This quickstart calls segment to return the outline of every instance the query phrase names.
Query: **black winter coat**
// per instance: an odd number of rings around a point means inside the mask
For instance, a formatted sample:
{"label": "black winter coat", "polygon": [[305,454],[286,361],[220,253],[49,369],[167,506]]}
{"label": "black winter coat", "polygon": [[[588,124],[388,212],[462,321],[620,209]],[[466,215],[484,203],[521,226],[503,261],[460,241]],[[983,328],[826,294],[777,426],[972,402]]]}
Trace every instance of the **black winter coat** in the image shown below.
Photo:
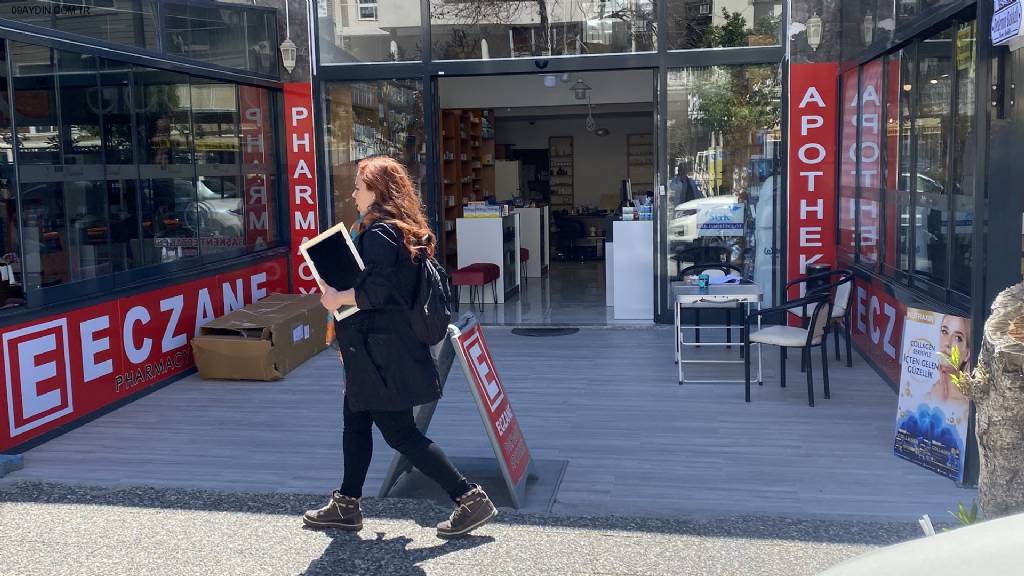
{"label": "black winter coat", "polygon": [[437,370],[428,346],[419,341],[410,324],[408,303],[413,302],[418,279],[418,264],[412,261],[403,243],[401,231],[389,224],[375,222],[356,239],[356,247],[366,267],[354,286],[356,301],[360,311],[336,324],[336,333],[344,361],[347,398],[352,411],[399,411],[436,400],[442,395]]}

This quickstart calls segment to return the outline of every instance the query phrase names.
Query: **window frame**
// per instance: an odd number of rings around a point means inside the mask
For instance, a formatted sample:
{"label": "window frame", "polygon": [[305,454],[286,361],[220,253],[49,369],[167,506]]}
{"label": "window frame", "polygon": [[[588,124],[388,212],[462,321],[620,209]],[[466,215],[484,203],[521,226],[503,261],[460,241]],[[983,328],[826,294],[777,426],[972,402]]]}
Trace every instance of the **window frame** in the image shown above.
{"label": "window frame", "polygon": [[[377,0],[358,0],[357,5],[357,21],[379,21],[378,3]],[[368,9],[372,10],[373,15],[372,17],[363,15],[363,9]]]}

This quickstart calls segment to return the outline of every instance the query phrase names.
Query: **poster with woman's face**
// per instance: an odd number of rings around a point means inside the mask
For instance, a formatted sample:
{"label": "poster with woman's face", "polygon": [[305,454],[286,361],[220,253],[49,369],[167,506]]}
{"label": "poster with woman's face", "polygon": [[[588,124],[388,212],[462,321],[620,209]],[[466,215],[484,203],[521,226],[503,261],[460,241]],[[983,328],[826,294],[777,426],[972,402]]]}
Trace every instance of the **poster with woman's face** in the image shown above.
{"label": "poster with woman's face", "polygon": [[[958,481],[962,480],[969,402],[956,386],[954,376],[960,371],[969,370],[973,357],[970,342],[970,321],[965,318],[908,307],[902,343],[900,391],[894,449],[896,455]],[[953,366],[948,359],[955,355],[959,355],[959,366]]]}

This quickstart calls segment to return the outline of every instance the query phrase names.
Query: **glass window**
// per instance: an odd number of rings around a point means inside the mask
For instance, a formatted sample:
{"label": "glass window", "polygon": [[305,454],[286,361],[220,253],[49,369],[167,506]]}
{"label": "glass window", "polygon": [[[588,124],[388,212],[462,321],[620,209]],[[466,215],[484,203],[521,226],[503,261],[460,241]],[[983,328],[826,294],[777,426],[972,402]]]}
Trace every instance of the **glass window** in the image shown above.
{"label": "glass window", "polygon": [[[0,308],[14,307],[24,304],[24,279],[22,267],[21,238],[17,205],[17,191],[13,167],[13,150],[14,134],[8,106],[0,106]],[[0,102],[10,102],[7,80],[7,60],[6,43],[0,41]]]}
{"label": "glass window", "polygon": [[111,263],[114,273],[143,266],[138,189],[138,167],[136,161],[134,133],[132,129],[132,95],[130,67],[110,61],[102,61],[100,70],[101,100],[101,109],[103,113],[103,143],[105,154],[104,174],[106,181],[108,212],[110,223],[110,237]]}
{"label": "glass window", "polygon": [[[321,61],[328,63],[410,61],[418,61],[422,59],[420,2],[416,1],[380,2],[373,0],[319,0],[318,11],[320,37],[318,47]],[[489,0],[480,4],[498,4],[499,2]]]}
{"label": "glass window", "polygon": [[240,141],[237,94],[235,85],[192,80],[191,95],[197,175],[198,221],[202,255],[207,256],[222,257],[244,252],[243,207],[243,196],[240,184]]}
{"label": "glass window", "polygon": [[383,80],[367,82],[333,83],[326,85],[328,121],[327,144],[330,166],[330,188],[333,200],[333,213],[336,220],[350,225],[355,221],[356,211],[351,196],[358,162],[363,158],[379,155],[386,155],[400,160],[407,168],[415,184],[422,191],[421,184],[425,178],[425,134],[423,126],[422,83],[416,80]]}
{"label": "glass window", "polygon": [[945,286],[948,275],[947,271],[949,208],[949,201],[947,189],[950,147],[953,61],[952,42],[943,33],[943,37],[922,42],[919,47],[918,92],[918,109],[914,142],[916,150],[915,191],[915,218],[917,222],[914,271],[936,285]]}
{"label": "glass window", "polygon": [[890,41],[894,27],[894,2],[890,0],[847,0],[840,3],[842,30],[842,46],[843,60],[853,60],[866,48],[873,45],[884,44]]}
{"label": "glass window", "polygon": [[478,59],[644,52],[656,50],[656,6],[652,0],[607,0],[600,2],[578,2],[574,0],[547,0],[543,2],[508,2],[501,0],[486,0],[474,2],[453,2],[449,0],[431,0],[432,55],[438,60]]}
{"label": "glass window", "polygon": [[276,16],[271,12],[260,10],[249,10],[222,4],[214,5],[167,2],[164,36],[165,50],[169,53],[221,66],[241,69],[264,74],[275,74],[277,44]]}
{"label": "glass window", "polygon": [[112,274],[106,187],[103,168],[104,156],[101,127],[101,93],[96,58],[73,52],[58,51],[58,72],[57,79],[64,169],[54,178],[62,183],[67,227],[66,242],[70,257],[69,282],[92,279]]}
{"label": "glass window", "polygon": [[901,116],[901,106],[903,90],[903,84],[901,80],[901,53],[885,56],[885,112],[886,152],[883,165],[885,194],[884,203],[885,225],[882,231],[884,249],[883,272],[892,275],[897,270],[903,269],[899,266],[900,257],[905,251],[905,226],[908,225],[901,216],[901,199],[904,192],[898,192],[899,174],[903,159],[901,152],[903,144],[901,136],[902,121]]}
{"label": "glass window", "polygon": [[249,251],[258,251],[276,245],[277,239],[276,184],[273,128],[274,110],[271,94],[267,89],[248,86],[239,86],[239,106],[241,114],[240,126],[243,175],[243,222],[245,245]]}
{"label": "glass window", "polygon": [[842,103],[841,148],[839,210],[839,257],[848,263],[854,261],[855,241],[857,165],[858,154],[857,141],[859,110],[858,88],[859,78],[858,70],[855,68],[843,73],[842,84],[843,88]]}
{"label": "glass window", "polygon": [[901,26],[904,26],[913,21],[918,14],[920,10],[919,4],[921,0],[895,0],[896,14],[897,23]]}
{"label": "glass window", "polygon": [[[10,42],[11,56],[14,78],[15,124],[18,140],[18,161],[23,165],[52,167],[61,163],[61,141],[58,128],[59,124],[55,75],[56,68],[55,53],[50,48],[15,42]],[[38,171],[33,169],[23,170],[22,177],[33,174]]]}
{"label": "glass window", "polygon": [[[266,88],[245,87],[103,59],[93,56],[10,41],[0,43],[0,93],[12,86],[13,95],[0,94],[0,102],[11,101],[14,117],[8,117],[8,108],[0,106],[0,307],[23,304],[26,290],[90,281],[53,294],[81,295],[114,287],[117,273],[205,254],[217,259],[276,246],[278,242],[276,194],[278,164],[274,142],[274,93]],[[9,85],[4,77],[8,55],[13,73]],[[18,180],[14,178],[15,153],[20,163]],[[239,105],[240,87],[244,96],[244,110]]]}
{"label": "glass window", "polygon": [[377,20],[378,16],[377,9],[377,4],[376,0],[359,0],[358,4],[359,12],[359,20]]}
{"label": "glass window", "polygon": [[30,288],[62,284],[69,280],[69,257],[66,215],[63,184],[60,180],[62,155],[56,72],[56,52],[51,49],[10,41],[13,73],[15,125],[18,142],[18,159],[20,163],[21,226],[23,239],[25,286]]}
{"label": "glass window", "polygon": [[975,113],[976,99],[975,95],[976,67],[975,56],[976,22],[959,25],[956,34],[956,107],[954,124],[953,163],[953,219],[951,288],[965,294],[970,294],[972,270],[972,240],[974,228],[974,184],[978,159],[976,150]]}
{"label": "glass window", "polygon": [[668,0],[668,30],[670,50],[729,47],[779,45],[781,36],[782,24],[782,2],[777,0],[754,0],[747,2],[725,2],[717,3],[710,0]]}
{"label": "glass window", "polygon": [[912,241],[911,230],[924,225],[915,218],[911,222],[911,196],[914,186],[911,176],[912,158],[911,154],[913,127],[913,109],[917,87],[913,54],[913,47],[899,52],[900,78],[899,137],[897,168],[898,177],[897,190],[897,210],[900,220],[897,244],[899,271],[908,274],[911,269],[911,258],[914,248]]}
{"label": "glass window", "polygon": [[136,68],[134,101],[139,112],[136,117],[140,162],[142,227],[144,236],[143,257],[147,264],[167,262],[198,255],[198,208],[195,185],[195,169],[193,161],[191,114],[191,98],[187,76],[146,68]]}
{"label": "glass window", "polygon": [[45,0],[0,0],[0,17],[16,21],[89,37],[104,41],[154,50],[158,49],[155,19],[155,0],[80,0],[64,2],[53,2]]}
{"label": "glass window", "polygon": [[233,8],[192,4],[168,3],[165,37],[165,49],[170,53],[228,67],[245,69],[247,53],[244,38],[246,28],[244,24],[244,12]]}
{"label": "glass window", "polygon": [[[694,263],[722,261],[739,266],[765,289],[765,302],[773,302],[769,287],[773,286],[775,219],[780,178],[780,103],[781,85],[775,65],[688,68],[668,71],[668,138],[667,163],[673,176],[668,187],[671,193],[666,225],[670,278],[674,282],[682,269]],[[732,226],[722,227],[721,220],[729,221]]]}
{"label": "glass window", "polygon": [[277,75],[278,36],[276,15],[272,12],[256,11],[245,12],[246,29],[245,34],[248,58],[248,70],[260,74]]}
{"label": "glass window", "polygon": [[859,208],[858,234],[859,254],[861,262],[871,265],[878,262],[879,239],[880,235],[882,138],[884,122],[882,106],[883,84],[883,64],[880,59],[865,65],[862,70],[859,99],[861,104],[859,119],[860,140],[857,146],[859,197],[858,204]]}

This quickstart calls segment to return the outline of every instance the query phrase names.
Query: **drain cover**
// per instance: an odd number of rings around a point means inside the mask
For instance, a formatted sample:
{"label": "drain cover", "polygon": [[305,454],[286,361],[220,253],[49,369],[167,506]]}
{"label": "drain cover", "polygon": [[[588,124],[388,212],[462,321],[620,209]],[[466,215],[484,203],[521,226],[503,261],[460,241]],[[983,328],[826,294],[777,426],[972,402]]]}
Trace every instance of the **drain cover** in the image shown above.
{"label": "drain cover", "polygon": [[562,336],[575,334],[579,332],[579,328],[514,328],[511,333],[522,336],[539,337]]}

